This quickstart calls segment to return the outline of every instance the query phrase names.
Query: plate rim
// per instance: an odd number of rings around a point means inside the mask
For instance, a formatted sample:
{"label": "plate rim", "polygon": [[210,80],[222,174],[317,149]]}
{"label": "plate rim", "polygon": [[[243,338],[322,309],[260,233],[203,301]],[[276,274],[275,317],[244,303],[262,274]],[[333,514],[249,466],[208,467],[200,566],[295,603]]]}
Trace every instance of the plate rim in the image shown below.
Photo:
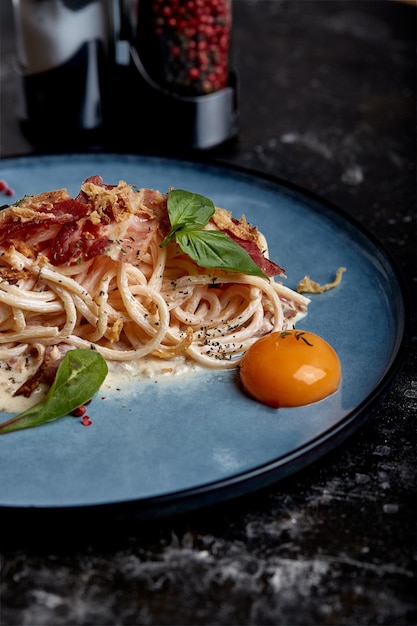
{"label": "plate rim", "polygon": [[[165,517],[224,502],[269,486],[297,473],[318,460],[336,448],[366,422],[391,388],[404,362],[411,328],[411,307],[410,296],[402,270],[390,250],[370,229],[342,207],[313,191],[277,175],[217,159],[213,161],[197,156],[192,158],[153,154],[140,154],[131,152],[102,151],[97,152],[61,152],[20,154],[0,158],[0,166],[6,162],[11,164],[24,161],[57,159],[64,160],[69,158],[108,159],[127,158],[138,161],[161,162],[186,165],[191,168],[197,167],[220,173],[230,173],[267,183],[287,191],[294,197],[310,201],[316,205],[315,210],[321,213],[323,208],[328,213],[337,215],[341,220],[347,222],[352,230],[357,230],[380,254],[385,266],[392,274],[390,282],[395,279],[397,309],[399,322],[395,338],[396,345],[392,352],[385,372],[381,379],[361,403],[337,422],[306,443],[278,458],[230,476],[191,487],[167,492],[159,495],[90,504],[36,505],[27,504],[11,505],[0,504],[0,510],[11,512],[26,511],[39,512],[66,511],[100,513],[104,509],[117,515],[132,515],[142,520]],[[332,442],[331,450],[327,450],[325,444]],[[310,457],[307,463],[303,462],[306,456]]]}

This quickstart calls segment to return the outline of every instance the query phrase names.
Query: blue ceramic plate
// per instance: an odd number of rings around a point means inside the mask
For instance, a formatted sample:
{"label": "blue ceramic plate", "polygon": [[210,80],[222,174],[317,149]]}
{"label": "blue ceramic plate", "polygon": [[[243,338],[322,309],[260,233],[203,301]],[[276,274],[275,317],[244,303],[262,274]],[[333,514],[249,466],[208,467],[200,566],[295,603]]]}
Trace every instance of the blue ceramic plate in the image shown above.
{"label": "blue ceramic plate", "polygon": [[287,270],[286,284],[293,289],[306,273],[320,283],[331,281],[338,266],[347,267],[340,287],[313,298],[302,327],[320,334],[336,349],[342,363],[343,381],[340,391],[321,402],[299,408],[275,410],[244,397],[232,372],[210,373],[167,381],[141,383],[105,397],[99,393],[88,409],[93,424],[87,429],[73,416],[33,429],[0,436],[0,505],[10,507],[79,507],[133,502],[145,514],[166,513],[213,502],[253,490],[293,473],[333,448],[366,418],[371,404],[390,381],[398,363],[403,341],[405,316],[402,292],[395,270],[378,243],[349,218],[323,202],[279,182],[234,169],[167,159],[127,155],[104,154],[27,157],[0,161],[0,176],[15,190],[15,198],[63,187],[75,195],[85,177],[99,173],[108,184],[122,179],[131,184],[167,191],[170,186],[188,189],[207,196],[237,216],[242,214],[268,236],[271,257]]}

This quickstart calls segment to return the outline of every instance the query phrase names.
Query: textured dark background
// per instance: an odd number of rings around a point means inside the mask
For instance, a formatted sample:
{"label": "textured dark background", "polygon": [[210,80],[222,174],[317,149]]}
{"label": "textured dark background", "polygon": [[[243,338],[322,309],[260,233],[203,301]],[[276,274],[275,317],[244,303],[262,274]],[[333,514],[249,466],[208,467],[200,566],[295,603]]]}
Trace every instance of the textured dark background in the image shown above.
{"label": "textured dark background", "polygon": [[[408,355],[393,387],[360,430],[319,462],[266,490],[219,506],[148,524],[129,518],[47,515],[36,520],[2,511],[2,581],[0,615],[2,626],[162,624],[407,625],[416,624],[416,465],[415,426],[417,395],[415,336],[410,332]],[[233,59],[240,81],[240,128],[238,141],[206,159],[236,164],[291,181],[335,203],[359,220],[381,240],[402,270],[411,295],[414,314],[416,291],[416,133],[416,7],[392,1],[238,0],[234,3]],[[2,157],[33,153],[33,147],[22,137],[18,121],[20,79],[17,71],[10,0],[1,0],[1,123],[0,152]]]}

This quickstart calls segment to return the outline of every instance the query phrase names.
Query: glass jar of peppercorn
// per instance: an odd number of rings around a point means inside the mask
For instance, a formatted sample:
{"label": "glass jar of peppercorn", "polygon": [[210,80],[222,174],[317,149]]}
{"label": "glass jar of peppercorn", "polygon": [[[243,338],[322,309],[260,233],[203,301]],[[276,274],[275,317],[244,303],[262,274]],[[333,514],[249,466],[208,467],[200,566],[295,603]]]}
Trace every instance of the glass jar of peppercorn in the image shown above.
{"label": "glass jar of peppercorn", "polygon": [[163,89],[180,96],[198,96],[212,93],[227,87],[229,75],[229,49],[232,17],[231,0],[139,0],[137,8],[138,12],[138,26],[136,42],[136,48],[143,64],[150,77]]}

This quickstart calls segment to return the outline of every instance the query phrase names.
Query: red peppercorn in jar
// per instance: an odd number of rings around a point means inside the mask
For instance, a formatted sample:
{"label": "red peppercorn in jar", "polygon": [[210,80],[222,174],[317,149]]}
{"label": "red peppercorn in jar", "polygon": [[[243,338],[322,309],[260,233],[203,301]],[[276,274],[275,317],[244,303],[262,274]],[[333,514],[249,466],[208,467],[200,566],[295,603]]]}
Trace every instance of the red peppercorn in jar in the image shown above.
{"label": "red peppercorn in jar", "polygon": [[229,73],[229,50],[232,15],[231,0],[140,0],[138,8],[138,28],[136,46],[144,66],[150,77],[164,89],[179,96],[197,96],[214,92],[227,86]]}

